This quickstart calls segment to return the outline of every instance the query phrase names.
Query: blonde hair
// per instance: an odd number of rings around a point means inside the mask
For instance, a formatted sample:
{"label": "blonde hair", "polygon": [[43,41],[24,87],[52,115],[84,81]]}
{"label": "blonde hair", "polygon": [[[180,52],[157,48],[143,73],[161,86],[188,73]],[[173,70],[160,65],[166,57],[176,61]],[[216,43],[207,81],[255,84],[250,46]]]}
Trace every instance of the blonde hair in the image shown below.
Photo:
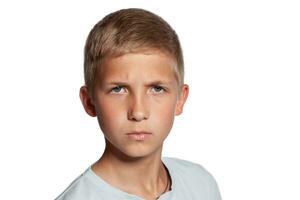
{"label": "blonde hair", "polygon": [[147,10],[136,8],[131,8],[127,9],[121,9],[106,16],[93,27],[88,36],[86,41],[84,53],[84,74],[85,84],[89,91],[90,95],[92,95],[94,86],[95,76],[97,68],[101,66],[101,62],[105,59],[123,55],[127,53],[140,52],[149,49],[155,49],[168,54],[176,60],[177,64],[177,69],[175,69],[179,86],[183,85],[184,79],[184,64],[182,50],[177,34],[168,23],[159,16]]}

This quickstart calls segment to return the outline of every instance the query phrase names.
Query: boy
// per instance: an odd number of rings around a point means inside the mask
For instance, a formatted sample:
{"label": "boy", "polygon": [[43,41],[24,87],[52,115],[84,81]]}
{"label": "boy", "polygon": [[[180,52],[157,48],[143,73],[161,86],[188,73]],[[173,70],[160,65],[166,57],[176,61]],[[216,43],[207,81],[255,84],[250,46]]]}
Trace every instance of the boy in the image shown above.
{"label": "boy", "polygon": [[80,88],[80,97],[85,110],[90,116],[97,117],[101,129],[105,137],[106,146],[103,154],[99,160],[92,165],[79,177],[59,196],[56,200],[75,200],[144,199],[151,200],[155,199],[194,200],[221,200],[217,185],[212,176],[199,165],[191,162],[173,158],[161,158],[163,142],[171,130],[175,116],[181,114],[188,95],[189,89],[188,85],[184,84],[184,78],[183,57],[179,40],[174,30],[160,17],[148,11],[141,9],[123,9],[108,15],[95,25],[91,31],[86,41],[84,63],[85,85]]}

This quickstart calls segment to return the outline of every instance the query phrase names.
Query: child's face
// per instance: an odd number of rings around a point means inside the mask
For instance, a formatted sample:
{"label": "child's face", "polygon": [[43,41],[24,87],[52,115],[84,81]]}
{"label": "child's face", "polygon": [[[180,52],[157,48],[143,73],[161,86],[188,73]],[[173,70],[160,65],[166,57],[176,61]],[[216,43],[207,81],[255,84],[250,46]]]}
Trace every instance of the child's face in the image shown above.
{"label": "child's face", "polygon": [[[178,93],[178,85],[175,73],[176,62],[170,57],[165,54],[153,51],[151,54],[135,53],[128,54],[106,60],[97,71],[93,99],[89,99],[86,88],[81,87],[81,99],[88,114],[92,116],[97,116],[101,129],[104,134],[110,148],[114,148],[131,157],[139,157],[146,156],[156,151],[161,149],[164,140],[169,133],[172,127],[175,115],[181,114],[183,106],[188,95],[188,85],[182,86],[180,96]],[[133,132],[146,132],[150,134],[130,135]]]}

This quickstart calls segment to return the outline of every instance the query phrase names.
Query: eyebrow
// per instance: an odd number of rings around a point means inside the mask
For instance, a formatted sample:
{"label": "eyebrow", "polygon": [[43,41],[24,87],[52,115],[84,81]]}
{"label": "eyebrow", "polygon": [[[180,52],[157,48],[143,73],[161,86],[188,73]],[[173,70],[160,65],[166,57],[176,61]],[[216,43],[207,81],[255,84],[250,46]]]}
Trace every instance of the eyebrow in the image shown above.
{"label": "eyebrow", "polygon": [[[172,85],[172,83],[173,82],[169,81],[156,80],[154,81],[149,82],[145,85],[149,86],[158,85]],[[127,83],[129,82],[115,81],[110,81],[108,82],[104,82],[104,84],[111,85],[119,85],[124,86],[128,86],[131,85]]]}

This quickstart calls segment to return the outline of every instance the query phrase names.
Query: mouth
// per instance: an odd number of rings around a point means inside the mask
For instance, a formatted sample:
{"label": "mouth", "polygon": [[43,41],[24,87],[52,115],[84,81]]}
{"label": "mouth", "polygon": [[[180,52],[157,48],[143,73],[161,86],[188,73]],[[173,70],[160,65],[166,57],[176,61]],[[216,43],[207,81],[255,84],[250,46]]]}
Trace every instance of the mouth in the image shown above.
{"label": "mouth", "polygon": [[135,132],[127,133],[126,135],[131,139],[139,141],[143,141],[151,137],[152,133],[141,131],[143,132]]}

